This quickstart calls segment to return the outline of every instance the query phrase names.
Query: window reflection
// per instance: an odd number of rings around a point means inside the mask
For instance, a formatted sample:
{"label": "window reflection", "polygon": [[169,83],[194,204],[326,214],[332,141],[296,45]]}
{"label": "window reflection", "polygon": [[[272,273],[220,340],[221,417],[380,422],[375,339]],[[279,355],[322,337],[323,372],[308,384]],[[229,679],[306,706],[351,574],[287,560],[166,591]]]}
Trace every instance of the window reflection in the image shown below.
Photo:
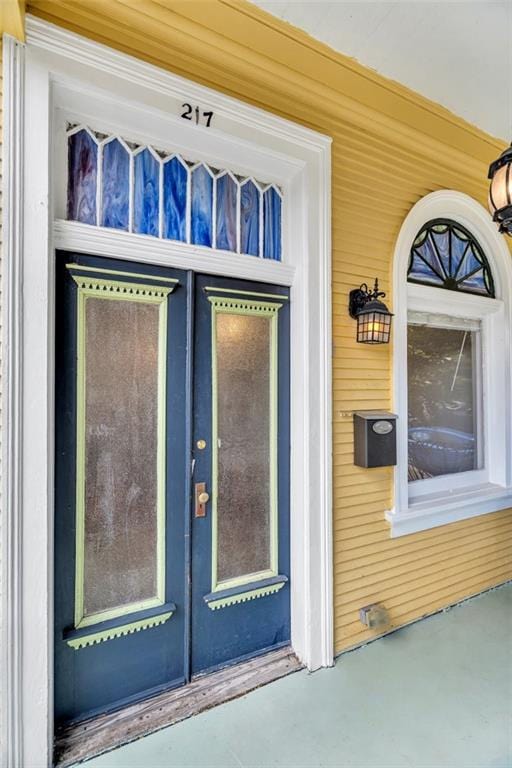
{"label": "window reflection", "polygon": [[469,471],[479,468],[477,423],[478,401],[475,373],[479,369],[474,360],[478,352],[479,331],[409,324],[408,329],[408,470],[410,481]]}

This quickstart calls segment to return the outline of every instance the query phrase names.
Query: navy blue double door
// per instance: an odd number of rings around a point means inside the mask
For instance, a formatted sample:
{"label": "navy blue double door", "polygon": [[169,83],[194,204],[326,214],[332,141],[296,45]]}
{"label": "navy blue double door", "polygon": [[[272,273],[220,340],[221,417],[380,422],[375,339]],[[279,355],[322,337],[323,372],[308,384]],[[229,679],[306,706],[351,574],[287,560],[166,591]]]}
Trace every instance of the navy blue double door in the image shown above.
{"label": "navy blue double door", "polygon": [[289,528],[289,293],[283,287],[63,252],[57,255],[55,484],[55,716],[59,725],[114,710],[172,687],[186,684],[192,677],[281,646],[290,641]]}

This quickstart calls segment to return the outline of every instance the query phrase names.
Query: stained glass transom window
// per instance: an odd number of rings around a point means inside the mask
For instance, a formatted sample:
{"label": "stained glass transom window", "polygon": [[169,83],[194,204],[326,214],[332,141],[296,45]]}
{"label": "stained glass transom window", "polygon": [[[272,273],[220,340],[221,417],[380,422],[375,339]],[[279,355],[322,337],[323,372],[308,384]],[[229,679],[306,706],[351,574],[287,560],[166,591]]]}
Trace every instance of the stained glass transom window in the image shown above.
{"label": "stained glass transom window", "polygon": [[282,253],[282,191],[275,185],[232,173],[228,170],[215,168],[203,162],[195,162],[171,151],[130,141],[118,136],[95,132],[85,125],[67,125],[68,154],[67,219],[73,221],[279,261]]}
{"label": "stained glass transom window", "polygon": [[407,281],[454,290],[493,297],[495,293],[492,274],[487,260],[482,248],[470,232],[457,222],[444,219],[436,219],[425,224],[418,234],[411,249]]}

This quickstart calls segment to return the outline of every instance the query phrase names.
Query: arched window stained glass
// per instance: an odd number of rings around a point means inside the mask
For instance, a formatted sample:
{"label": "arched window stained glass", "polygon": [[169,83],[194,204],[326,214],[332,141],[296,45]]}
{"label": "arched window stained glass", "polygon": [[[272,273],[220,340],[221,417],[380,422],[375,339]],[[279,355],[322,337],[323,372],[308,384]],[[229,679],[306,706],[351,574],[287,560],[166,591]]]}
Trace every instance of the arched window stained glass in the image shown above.
{"label": "arched window stained glass", "polygon": [[446,219],[435,219],[425,224],[417,235],[411,249],[408,272],[408,281],[447,289],[487,296],[494,298],[495,294],[493,278],[487,259],[480,245],[469,231],[459,223]]}

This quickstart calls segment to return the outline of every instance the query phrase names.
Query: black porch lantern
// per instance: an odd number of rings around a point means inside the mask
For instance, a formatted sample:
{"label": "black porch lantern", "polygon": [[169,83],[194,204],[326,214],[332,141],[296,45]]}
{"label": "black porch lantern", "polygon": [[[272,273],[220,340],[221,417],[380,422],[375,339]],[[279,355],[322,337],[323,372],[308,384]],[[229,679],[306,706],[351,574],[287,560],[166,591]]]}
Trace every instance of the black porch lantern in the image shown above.
{"label": "black porch lantern", "polygon": [[359,289],[355,289],[350,292],[349,303],[349,313],[351,317],[357,319],[357,341],[361,343],[376,344],[389,343],[392,314],[379,297],[385,297],[385,293],[378,290],[378,279],[375,279],[375,285],[373,291],[369,290],[367,284],[363,283]]}
{"label": "black porch lantern", "polygon": [[512,144],[490,165],[488,176],[491,180],[489,192],[489,208],[495,222],[499,222],[499,231],[512,236]]}

